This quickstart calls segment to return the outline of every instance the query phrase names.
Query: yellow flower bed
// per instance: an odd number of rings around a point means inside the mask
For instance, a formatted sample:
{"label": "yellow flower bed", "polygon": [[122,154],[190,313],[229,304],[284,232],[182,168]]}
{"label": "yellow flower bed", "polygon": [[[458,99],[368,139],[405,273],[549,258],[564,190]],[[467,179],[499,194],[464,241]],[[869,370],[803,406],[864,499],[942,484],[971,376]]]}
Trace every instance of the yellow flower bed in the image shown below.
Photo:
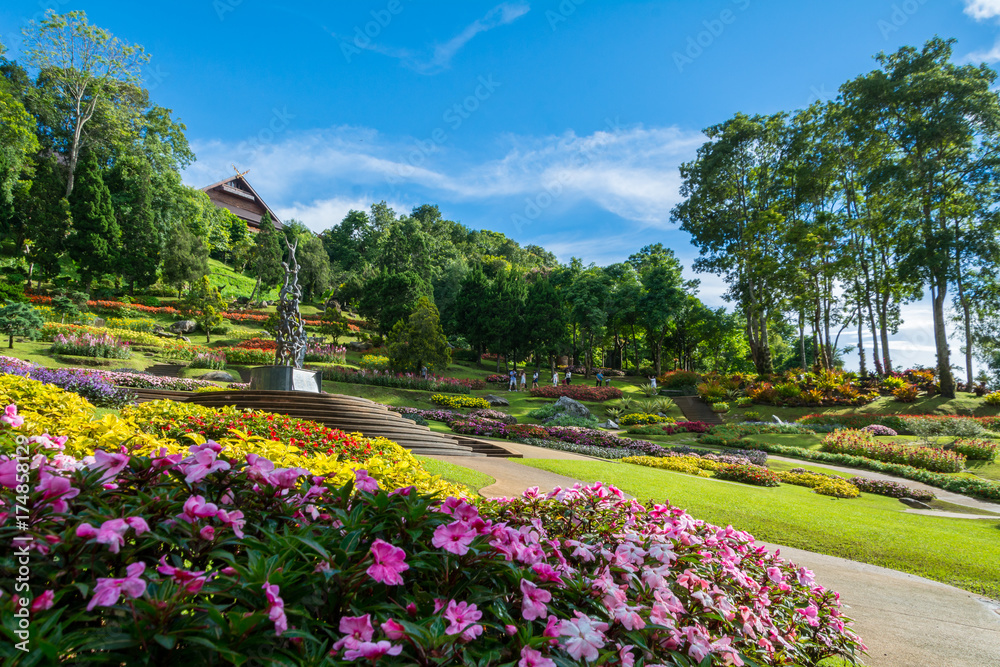
{"label": "yellow flower bed", "polygon": [[786,483],[802,486],[810,488],[814,488],[829,479],[827,476],[809,472],[799,473],[795,473],[787,471],[776,472],[780,481]]}
{"label": "yellow flower bed", "polygon": [[107,318],[106,323],[109,328],[128,330],[134,332],[152,332],[156,323],[152,318],[144,317],[138,318]]}
{"label": "yellow flower bed", "polygon": [[56,334],[89,333],[95,335],[109,334],[138,345],[161,347],[166,340],[144,331],[137,331],[124,328],[106,327],[98,327],[70,324],[62,324],[58,322],[47,322],[40,331],[41,340],[51,341]]}
{"label": "yellow flower bed", "polygon": [[467,396],[435,394],[431,396],[430,400],[437,405],[453,409],[488,409],[492,406],[485,399]]}
{"label": "yellow flower bed", "polygon": [[824,482],[818,485],[814,488],[814,492],[819,494],[841,498],[856,498],[861,494],[857,487],[845,480],[838,478],[827,478]]}
{"label": "yellow flower bed", "polygon": [[622,426],[639,425],[648,425],[672,421],[658,415],[645,413],[633,413],[622,416],[618,423]]}
{"label": "yellow flower bed", "polygon": [[714,470],[719,466],[716,462],[705,460],[698,457],[687,456],[671,457],[636,456],[623,458],[622,462],[660,469],[675,471],[705,477],[711,476],[709,470]]}

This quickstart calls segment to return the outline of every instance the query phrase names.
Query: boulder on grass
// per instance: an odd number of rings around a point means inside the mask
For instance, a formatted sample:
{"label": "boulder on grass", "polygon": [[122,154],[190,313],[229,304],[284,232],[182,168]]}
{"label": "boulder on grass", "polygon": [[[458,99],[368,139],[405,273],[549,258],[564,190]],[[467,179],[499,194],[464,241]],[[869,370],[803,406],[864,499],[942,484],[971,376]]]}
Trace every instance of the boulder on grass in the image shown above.
{"label": "boulder on grass", "polygon": [[180,320],[170,325],[169,329],[172,333],[181,334],[188,334],[194,332],[197,327],[197,323],[192,320]]}
{"label": "boulder on grass", "polygon": [[502,406],[510,406],[509,401],[505,398],[491,394],[484,397],[487,402],[493,407]]}
{"label": "boulder on grass", "polygon": [[554,406],[564,414],[589,420],[592,416],[590,410],[580,402],[565,396],[561,396],[556,402]]}
{"label": "boulder on grass", "polygon": [[617,430],[621,427],[617,423],[610,419],[608,419],[605,423],[601,424],[601,428],[613,430]]}
{"label": "boulder on grass", "polygon": [[228,372],[220,370],[214,370],[197,377],[199,378],[196,379],[221,382],[238,382],[241,381],[234,377]]}
{"label": "boulder on grass", "polygon": [[363,352],[372,349],[371,343],[366,342],[352,341],[347,344],[347,348],[352,351],[359,352]]}

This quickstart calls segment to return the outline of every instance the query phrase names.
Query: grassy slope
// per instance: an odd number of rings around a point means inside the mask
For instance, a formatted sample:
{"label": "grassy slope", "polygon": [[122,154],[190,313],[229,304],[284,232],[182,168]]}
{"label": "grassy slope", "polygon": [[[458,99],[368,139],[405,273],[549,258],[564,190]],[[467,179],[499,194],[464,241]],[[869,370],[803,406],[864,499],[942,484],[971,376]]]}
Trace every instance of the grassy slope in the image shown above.
{"label": "grassy slope", "polygon": [[749,409],[758,412],[764,421],[771,421],[775,415],[784,421],[793,421],[808,414],[838,414],[861,413],[896,414],[927,414],[987,416],[1000,414],[1000,407],[986,405],[983,399],[967,393],[959,393],[955,399],[946,399],[940,396],[930,397],[921,397],[913,403],[901,403],[888,396],[884,396],[865,406],[853,407],[838,406],[798,408],[763,405],[754,405],[748,408],[735,408],[725,416],[725,421],[743,421],[742,415]]}
{"label": "grassy slope", "polygon": [[754,487],[637,466],[586,461],[528,459],[517,462],[590,482],[598,480],[615,485],[642,500],[668,501],[689,511],[693,516],[720,525],[730,524],[767,541],[905,571],[1000,599],[1000,568],[995,557],[1000,536],[1000,521],[949,519],[903,513],[904,508],[897,500],[869,494],[846,501],[818,495],[806,488],[789,485],[772,488]]}

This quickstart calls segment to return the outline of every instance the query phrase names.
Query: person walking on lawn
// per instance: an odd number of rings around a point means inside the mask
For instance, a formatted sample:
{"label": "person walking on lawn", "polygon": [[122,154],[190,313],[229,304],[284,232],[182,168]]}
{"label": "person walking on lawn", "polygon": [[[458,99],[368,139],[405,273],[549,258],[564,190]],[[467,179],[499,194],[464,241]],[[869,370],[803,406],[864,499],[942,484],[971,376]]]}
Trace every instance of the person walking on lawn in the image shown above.
{"label": "person walking on lawn", "polygon": [[533,374],[532,383],[532,389],[537,389],[538,387],[539,375],[539,371],[540,370],[536,369]]}
{"label": "person walking on lawn", "polygon": [[601,371],[599,370],[596,375],[596,382],[595,386],[597,387],[601,387],[603,383],[604,377]]}
{"label": "person walking on lawn", "polygon": [[556,371],[553,371],[552,379],[552,383],[553,387],[557,387],[559,384],[559,373],[556,369]]}
{"label": "person walking on lawn", "polygon": [[510,370],[508,376],[509,374],[509,387],[508,391],[517,391],[517,378],[516,374],[514,370]]}
{"label": "person walking on lawn", "polygon": [[567,370],[565,374],[565,385],[569,386],[571,384],[572,372],[571,372],[568,367]]}
{"label": "person walking on lawn", "polygon": [[520,377],[520,389],[522,392],[527,391],[527,381],[526,372],[522,369]]}

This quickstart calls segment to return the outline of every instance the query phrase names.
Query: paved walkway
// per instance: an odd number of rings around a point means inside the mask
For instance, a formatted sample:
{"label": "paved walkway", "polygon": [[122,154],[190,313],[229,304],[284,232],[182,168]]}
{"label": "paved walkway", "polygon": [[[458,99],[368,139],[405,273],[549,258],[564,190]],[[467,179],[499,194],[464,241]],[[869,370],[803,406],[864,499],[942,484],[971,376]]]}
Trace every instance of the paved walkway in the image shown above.
{"label": "paved walkway", "polygon": [[[821,584],[840,593],[846,615],[854,619],[853,627],[870,649],[864,663],[871,667],[1000,667],[1000,606],[975,594],[923,578],[876,566],[772,544],[768,544],[769,549],[778,549],[783,557],[814,571]],[[558,486],[569,486],[580,481],[503,459],[459,457],[433,457],[490,474],[498,481],[479,492],[488,497],[519,495],[524,489],[535,486],[544,492]],[[576,454],[504,442],[505,446],[528,458],[592,460]]]}

